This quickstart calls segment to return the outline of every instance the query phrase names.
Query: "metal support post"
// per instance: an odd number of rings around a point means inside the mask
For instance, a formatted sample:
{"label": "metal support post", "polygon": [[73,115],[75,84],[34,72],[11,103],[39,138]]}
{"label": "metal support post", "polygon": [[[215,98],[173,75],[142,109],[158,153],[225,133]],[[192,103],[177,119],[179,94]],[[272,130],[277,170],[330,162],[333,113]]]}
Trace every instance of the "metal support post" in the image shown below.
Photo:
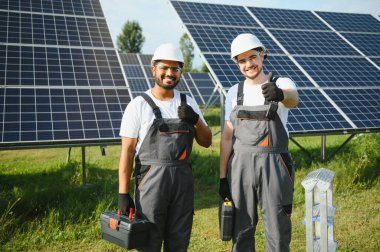
{"label": "metal support post", "polygon": [[223,131],[224,125],[225,109],[225,98],[222,91],[221,93],[220,91],[220,116],[221,116],[220,120],[221,130],[221,134]]}
{"label": "metal support post", "polygon": [[86,173],[86,165],[85,161],[86,163],[85,150],[85,146],[83,146],[81,147],[82,153],[82,185],[85,186],[86,186],[86,180],[87,182]]}
{"label": "metal support post", "polygon": [[326,161],[326,135],[322,135],[321,138],[321,161],[324,162]]}
{"label": "metal support post", "polygon": [[68,150],[67,163],[70,161],[71,155],[71,148],[70,146]]}
{"label": "metal support post", "polygon": [[335,173],[324,168],[321,168],[308,174],[301,183],[305,189],[305,198],[306,216],[303,222],[306,226],[306,252],[332,252],[336,251],[337,243],[333,238],[333,218],[336,211],[332,201],[332,183]]}

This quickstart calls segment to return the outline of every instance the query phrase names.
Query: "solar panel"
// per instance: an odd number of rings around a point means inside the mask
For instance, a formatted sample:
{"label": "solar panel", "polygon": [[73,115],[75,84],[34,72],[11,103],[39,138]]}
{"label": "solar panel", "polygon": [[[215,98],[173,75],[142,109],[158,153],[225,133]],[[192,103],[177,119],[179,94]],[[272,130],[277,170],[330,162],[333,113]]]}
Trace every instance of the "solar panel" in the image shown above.
{"label": "solar panel", "polygon": [[380,78],[379,80],[380,73],[378,69],[365,59],[362,57],[307,57],[305,56],[301,57],[295,56],[296,60],[321,87],[373,87],[380,86]]}
{"label": "solar panel", "polygon": [[230,53],[230,49],[229,45],[231,42],[238,34],[250,32],[256,34],[262,43],[268,45],[267,50],[272,54],[285,54],[272,40],[267,33],[265,33],[262,29],[242,27],[237,27],[209,26],[195,25],[189,24],[187,27],[193,38],[199,47],[200,50],[205,53],[209,52],[218,53]]}
{"label": "solar panel", "polygon": [[[238,67],[230,58],[229,55],[215,54],[205,54],[204,56],[211,66],[214,72],[218,77],[219,80],[223,87],[227,89],[233,85],[239,82],[244,80],[244,76],[242,76]],[[265,68],[266,72],[272,71],[275,76],[286,76],[291,78],[295,82],[298,87],[313,87],[313,85],[294,63],[286,56],[268,56]]]}
{"label": "solar panel", "polygon": [[380,68],[380,58],[371,58],[369,59],[378,65],[376,66],[379,66]]}
{"label": "solar panel", "polygon": [[[283,76],[290,77],[296,84],[299,89],[301,103],[299,107],[291,110],[289,118],[289,129],[292,134],[331,131],[339,132],[371,130],[377,128],[376,124],[372,124],[365,118],[370,117],[366,113],[351,109],[352,103],[344,109],[342,104],[337,101],[344,101],[346,93],[337,96],[333,95],[336,90],[360,88],[367,90],[373,89],[378,95],[380,84],[380,69],[368,61],[364,54],[379,66],[380,62],[378,50],[380,46],[378,37],[380,24],[374,17],[364,14],[333,13],[263,8],[248,6],[239,6],[171,1],[172,5],[209,66],[211,73],[218,84],[225,92],[233,85],[244,79],[239,69],[229,56],[230,45],[232,41],[238,34],[249,32],[255,34],[268,49],[268,57],[265,63],[265,72],[272,71],[275,76]],[[218,17],[215,22],[208,19],[209,13],[218,13]],[[362,123],[357,120],[349,112],[355,111],[357,118],[364,118]],[[241,12],[239,16],[229,14],[234,12]],[[228,8],[230,12],[220,12],[224,8]],[[241,23],[241,17],[246,17],[246,21]]]}
{"label": "solar panel", "polygon": [[380,38],[380,33],[375,34],[359,33],[343,33],[342,35],[348,40],[356,47],[362,52],[366,55],[376,56],[380,56],[380,48],[379,44]]}
{"label": "solar panel", "polygon": [[1,98],[0,117],[1,140],[0,148],[20,147],[37,145],[69,145],[77,143],[119,142],[118,134],[123,112],[131,98],[118,57],[113,44],[98,0],[25,1],[0,0],[0,94]]}
{"label": "solar panel", "polygon": [[326,92],[344,112],[358,127],[363,128],[380,128],[380,87],[372,89],[362,89],[358,88],[352,89],[336,89],[326,90]]}
{"label": "solar panel", "polygon": [[31,12],[52,13],[56,14],[79,15],[92,16],[99,17],[103,17],[103,14],[100,3],[99,1],[91,1],[63,0],[56,0],[52,1],[38,0],[28,1],[0,0],[0,10],[19,11]]}
{"label": "solar panel", "polygon": [[328,100],[321,94],[319,90],[311,90],[299,90],[300,102],[298,107],[290,110],[289,114],[288,123],[288,128],[290,132],[313,132],[311,133],[322,132],[328,130],[341,130],[351,128],[351,126],[346,120]]}
{"label": "solar panel", "polygon": [[252,18],[245,10],[243,6],[221,5],[203,3],[183,2],[175,1],[171,2],[174,7],[184,23],[201,24],[216,25],[235,26],[258,27],[258,25]]}
{"label": "solar panel", "polygon": [[268,8],[248,7],[249,11],[253,13],[263,24],[267,28],[292,29],[315,30],[319,31],[324,30],[329,30],[329,28],[321,21],[309,11],[296,10],[292,10],[276,9]]}
{"label": "solar panel", "polygon": [[363,14],[343,13],[325,12],[321,12],[317,11],[316,13],[326,21],[330,25],[336,30],[342,32],[348,31],[349,32],[357,32],[361,33],[368,32],[375,32],[380,33],[380,23],[377,19],[372,16],[368,14]]}
{"label": "solar panel", "polygon": [[359,56],[359,53],[355,50],[341,38],[333,32],[321,32],[309,31],[287,30],[273,30],[272,33],[282,45],[286,48],[288,52],[294,55],[343,55],[348,56],[355,55]]}

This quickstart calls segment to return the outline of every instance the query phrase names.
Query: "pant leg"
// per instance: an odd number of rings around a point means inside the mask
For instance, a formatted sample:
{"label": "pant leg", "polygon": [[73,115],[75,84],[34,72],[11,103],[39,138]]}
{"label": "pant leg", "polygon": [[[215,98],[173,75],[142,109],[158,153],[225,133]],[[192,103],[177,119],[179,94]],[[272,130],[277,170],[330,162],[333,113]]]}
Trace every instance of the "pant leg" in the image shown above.
{"label": "pant leg", "polygon": [[170,184],[168,179],[165,179],[166,175],[166,167],[160,166],[151,166],[149,171],[141,181],[136,189],[135,193],[136,213],[137,217],[143,219],[147,220],[152,223],[150,231],[150,236],[149,241],[145,246],[137,248],[138,251],[151,252],[160,252],[161,250],[162,244],[164,237],[167,214],[167,208],[170,202],[169,193]]}
{"label": "pant leg", "polygon": [[174,178],[173,182],[173,186],[171,190],[171,202],[168,208],[168,215],[164,239],[164,252],[186,252],[189,245],[193,220],[194,206],[194,190],[193,177],[191,169],[187,164],[183,166],[175,167],[172,168],[172,174]]}
{"label": "pant leg", "polygon": [[257,206],[256,185],[255,186],[256,175],[253,169],[254,167],[254,157],[248,153],[235,153],[229,166],[229,174],[232,198],[235,205],[234,227],[233,238],[233,244],[232,251],[237,252],[246,252],[255,251],[255,240],[254,236],[258,220]]}
{"label": "pant leg", "polygon": [[289,247],[291,239],[291,219],[290,221],[291,208],[293,197],[293,191],[294,185],[287,169],[282,162],[279,154],[264,154],[268,157],[264,157],[256,164],[261,168],[262,177],[259,188],[258,193],[266,238],[266,251],[277,252],[284,252],[289,251]]}

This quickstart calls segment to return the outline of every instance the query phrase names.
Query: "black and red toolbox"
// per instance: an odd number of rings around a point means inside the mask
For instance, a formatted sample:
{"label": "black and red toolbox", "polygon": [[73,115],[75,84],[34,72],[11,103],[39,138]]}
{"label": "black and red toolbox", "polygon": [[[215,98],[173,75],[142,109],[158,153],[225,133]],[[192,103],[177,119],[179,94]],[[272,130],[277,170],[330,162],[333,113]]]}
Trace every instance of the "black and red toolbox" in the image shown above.
{"label": "black and red toolbox", "polygon": [[120,215],[115,212],[104,212],[100,214],[101,231],[101,235],[102,239],[106,240],[127,249],[132,249],[136,248],[141,247],[149,241],[149,232],[151,223],[147,221],[134,218],[130,218],[124,215]]}

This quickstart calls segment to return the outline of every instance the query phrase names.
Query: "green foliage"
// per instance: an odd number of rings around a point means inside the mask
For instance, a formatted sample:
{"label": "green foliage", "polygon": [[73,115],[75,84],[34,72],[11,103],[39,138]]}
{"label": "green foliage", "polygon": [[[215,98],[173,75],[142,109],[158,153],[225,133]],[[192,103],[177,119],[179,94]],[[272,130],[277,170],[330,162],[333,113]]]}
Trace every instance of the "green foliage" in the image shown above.
{"label": "green foliage", "polygon": [[118,49],[120,52],[131,53],[140,53],[141,51],[142,46],[145,40],[145,39],[142,33],[142,29],[137,21],[127,21],[123,27],[121,32],[118,36],[117,39],[117,43]]}
{"label": "green foliage", "polygon": [[184,59],[184,64],[183,71],[185,72],[189,72],[192,70],[192,66],[194,54],[194,47],[192,42],[186,32],[181,37],[179,42],[180,46]]}
{"label": "green foliage", "polygon": [[[89,187],[81,187],[81,148],[73,148],[70,161],[66,162],[67,148],[4,151],[0,152],[0,251],[24,251],[29,250],[58,251],[92,251],[124,251],[119,247],[100,239],[100,230],[99,217],[101,212],[108,210],[116,210],[117,204],[118,177],[117,172],[120,150],[120,146],[107,146],[105,157],[101,155],[98,147],[86,147],[86,162]],[[331,161],[323,163],[319,161],[320,149],[320,137],[298,137],[296,140],[313,155],[312,159],[291,142],[289,149],[295,162],[296,170],[291,251],[305,251],[305,226],[301,224],[305,214],[304,191],[301,182],[308,173],[316,169],[323,167],[335,172],[333,201],[337,211],[334,221],[334,237],[338,242],[338,251],[380,251],[380,133],[356,135]],[[195,214],[189,251],[231,251],[231,242],[220,242],[218,232],[218,201],[220,122],[218,107],[209,107],[204,117],[213,131],[213,145],[206,150],[194,143],[194,151],[191,157],[193,173],[195,181]],[[333,153],[346,139],[348,135],[327,136],[327,154]],[[256,251],[265,251],[265,234],[260,219],[256,234]]]}
{"label": "green foliage", "polygon": [[209,70],[206,64],[203,64],[200,71],[203,72],[209,72]]}

